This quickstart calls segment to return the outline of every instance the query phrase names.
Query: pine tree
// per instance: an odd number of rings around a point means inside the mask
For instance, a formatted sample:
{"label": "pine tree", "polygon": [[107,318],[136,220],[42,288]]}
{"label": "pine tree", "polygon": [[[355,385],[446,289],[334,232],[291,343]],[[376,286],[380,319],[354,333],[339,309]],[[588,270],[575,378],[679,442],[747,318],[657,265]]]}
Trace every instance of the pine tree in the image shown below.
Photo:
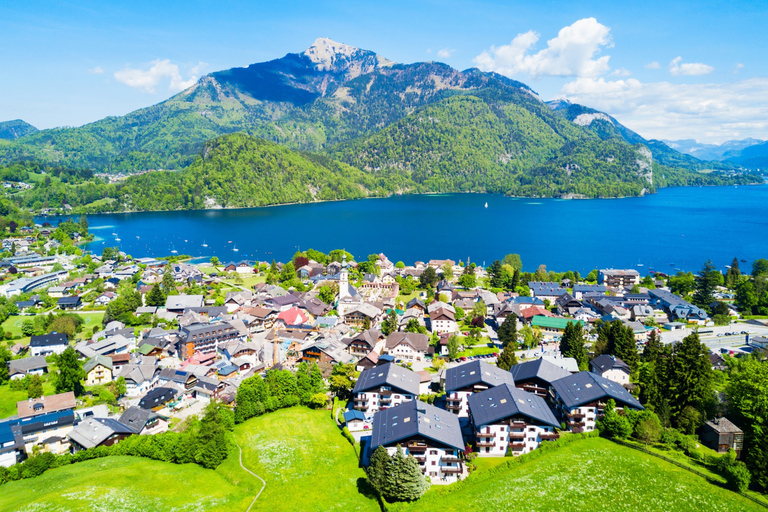
{"label": "pine tree", "polygon": [[577,362],[579,367],[582,371],[587,369],[588,361],[588,357],[586,349],[584,336],[581,323],[568,321],[560,342],[560,350],[563,357],[569,357],[574,358]]}
{"label": "pine tree", "polygon": [[399,445],[397,451],[393,457],[389,465],[385,481],[385,496],[388,501],[415,501],[423,495],[427,488],[425,479],[420,467],[416,460],[410,456],[406,457],[403,453],[402,449]]}
{"label": "pine tree", "polygon": [[176,286],[172,271],[167,266],[163,274],[162,281],[162,286],[167,296],[170,292],[176,290]]}
{"label": "pine tree", "polygon": [[501,341],[504,348],[510,343],[513,343],[513,346],[516,346],[517,340],[517,319],[515,314],[508,314],[497,330],[497,334],[499,341]]}
{"label": "pine tree", "polygon": [[633,374],[637,371],[639,364],[639,359],[637,347],[633,329],[619,321],[614,321],[613,332],[615,333],[614,344],[614,350],[613,355],[624,361],[629,367]]}
{"label": "pine tree", "polygon": [[721,281],[722,276],[710,259],[704,265],[696,277],[696,289],[693,298],[693,303],[709,312],[710,305],[715,301],[713,294],[717,286]]}
{"label": "pine tree", "polygon": [[32,399],[42,397],[43,395],[43,386],[42,381],[40,376],[36,374],[31,376],[28,388],[27,390],[28,394],[28,398]]}
{"label": "pine tree", "polygon": [[398,327],[398,321],[397,314],[393,308],[389,312],[386,318],[382,324],[381,330],[383,335],[388,336],[392,333],[397,331]]}
{"label": "pine tree", "polygon": [[159,285],[155,284],[150,291],[146,296],[146,304],[149,306],[158,306],[156,307],[164,306],[166,301],[166,297],[163,291]]}
{"label": "pine tree", "polygon": [[729,269],[727,271],[725,278],[725,285],[729,288],[733,289],[738,282],[741,275],[738,258],[734,257]]}
{"label": "pine tree", "polygon": [[497,367],[504,370],[509,371],[511,367],[517,365],[518,361],[515,352],[515,347],[511,345],[506,345],[508,346],[504,347],[497,361]]}
{"label": "pine tree", "polygon": [[316,362],[313,361],[310,366],[310,377],[311,389],[313,394],[321,393],[325,393],[325,384],[322,376],[322,372]]}
{"label": "pine tree", "polygon": [[366,471],[369,480],[372,486],[383,496],[386,494],[385,489],[387,471],[391,461],[391,458],[383,445],[379,445],[371,456],[369,465]]}
{"label": "pine tree", "polygon": [[297,366],[296,377],[299,399],[302,404],[307,404],[312,394],[311,383],[308,364],[304,361],[303,361]]}
{"label": "pine tree", "polygon": [[57,361],[58,365],[58,373],[55,380],[55,388],[57,393],[61,393],[70,391],[74,391],[75,395],[79,396],[83,394],[84,388],[82,382],[86,377],[85,372],[82,367],[82,363],[78,360],[76,352],[72,347],[67,347],[59,356]]}
{"label": "pine tree", "polygon": [[701,343],[698,335],[695,331],[675,346],[672,357],[672,363],[669,369],[668,382],[670,390],[670,404],[673,418],[678,418],[688,405],[704,413],[706,407],[713,398],[713,372],[709,358],[709,351],[705,345]]}

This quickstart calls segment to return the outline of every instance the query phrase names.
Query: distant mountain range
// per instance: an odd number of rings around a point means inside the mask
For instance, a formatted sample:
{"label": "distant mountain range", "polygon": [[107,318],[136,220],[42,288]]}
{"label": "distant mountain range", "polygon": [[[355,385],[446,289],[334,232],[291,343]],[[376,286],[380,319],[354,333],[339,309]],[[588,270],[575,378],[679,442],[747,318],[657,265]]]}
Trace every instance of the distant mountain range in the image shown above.
{"label": "distant mountain range", "polygon": [[729,140],[719,145],[715,144],[705,144],[699,143],[692,139],[676,140],[663,140],[668,146],[682,153],[695,157],[700,160],[721,161],[753,169],[763,169],[768,168],[768,141],[751,138],[737,140]]}
{"label": "distant mountain range", "polygon": [[[721,183],[732,179],[734,166],[729,163],[708,163],[674,149],[660,141],[646,140],[603,112],[563,101],[544,103],[529,86],[497,74],[471,69],[460,71],[438,62],[397,64],[371,52],[321,38],[304,52],[265,62],[208,74],[188,89],[159,104],[119,117],[109,117],[81,127],[38,131],[0,143],[0,162],[31,160],[107,172],[155,169],[183,169],[196,162],[197,175],[216,179],[209,162],[247,172],[249,162],[263,162],[245,152],[269,151],[270,158],[289,158],[257,140],[264,139],[305,155],[291,156],[310,176],[321,158],[323,168],[344,174],[343,165],[355,167],[365,174],[348,174],[364,196],[369,193],[485,191],[517,195],[552,197],[616,197],[653,192],[659,186]],[[289,197],[323,197],[324,179]],[[214,145],[206,142],[241,131],[254,141],[234,140]],[[198,207],[194,200],[182,198],[165,202],[171,207]],[[270,171],[273,186],[279,186],[279,176],[290,171],[279,165]],[[237,148],[232,154],[216,153]],[[247,205],[247,197],[236,204]],[[701,175],[698,170],[716,171]]]}

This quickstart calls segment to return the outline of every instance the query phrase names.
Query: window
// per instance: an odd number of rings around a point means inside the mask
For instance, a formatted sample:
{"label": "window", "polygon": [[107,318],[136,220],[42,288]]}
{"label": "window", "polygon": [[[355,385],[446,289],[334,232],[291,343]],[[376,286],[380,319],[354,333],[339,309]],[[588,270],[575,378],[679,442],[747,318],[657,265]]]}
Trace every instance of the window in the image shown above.
{"label": "window", "polygon": [[432,460],[431,463],[431,465],[436,465],[436,461]]}
{"label": "window", "polygon": [[437,455],[438,451],[437,453],[437,450],[430,450],[430,454],[433,455]]}

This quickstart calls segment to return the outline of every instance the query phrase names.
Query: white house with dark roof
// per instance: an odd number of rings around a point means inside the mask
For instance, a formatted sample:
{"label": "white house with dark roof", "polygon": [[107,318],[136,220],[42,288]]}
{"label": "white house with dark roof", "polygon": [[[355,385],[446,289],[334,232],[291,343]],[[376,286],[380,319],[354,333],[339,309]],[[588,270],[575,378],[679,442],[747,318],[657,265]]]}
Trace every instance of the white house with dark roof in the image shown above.
{"label": "white house with dark roof", "polygon": [[61,354],[68,346],[68,342],[66,334],[53,332],[52,333],[36,336],[31,336],[29,347],[30,347],[30,356],[45,356],[53,354]]}
{"label": "white house with dark roof", "polygon": [[412,361],[420,361],[425,358],[429,345],[429,339],[425,334],[406,332],[393,332],[387,337],[384,352],[397,358]]}
{"label": "white house with dark roof", "polygon": [[569,376],[570,372],[555,364],[542,358],[521,363],[513,366],[510,370],[515,382],[515,386],[526,391],[533,393],[543,398],[547,398],[553,381]]}
{"label": "white house with dark roof", "polygon": [[409,369],[401,367],[393,363],[387,363],[362,371],[352,391],[354,398],[354,409],[364,412],[369,417],[378,411],[417,399],[419,395],[420,378],[418,374]]}
{"label": "white house with dark roof", "polygon": [[399,445],[405,454],[413,456],[419,464],[424,474],[430,478],[432,483],[449,484],[457,481],[459,477],[466,474],[462,456],[464,444],[459,423],[456,416],[434,406],[418,401],[412,401],[378,412],[374,415],[370,449],[370,454],[380,446],[384,446],[390,455],[394,455]]}
{"label": "white house with dark roof", "polygon": [[484,361],[477,360],[447,369],[444,374],[445,381],[444,386],[446,394],[446,409],[461,418],[469,418],[468,398],[473,394],[504,384],[514,385],[514,379],[511,373],[501,369]]}
{"label": "white house with dark roof", "polygon": [[611,355],[603,354],[590,361],[590,368],[592,372],[605,378],[618,383],[624,386],[628,385],[630,381],[631,368],[622,360]]}
{"label": "white house with dark roof", "polygon": [[566,424],[569,431],[593,431],[598,418],[602,417],[605,404],[612,398],[615,402],[617,411],[626,408],[640,410],[644,409],[640,402],[621,385],[591,372],[579,372],[552,382],[552,388],[554,392],[554,407],[556,411]]}
{"label": "white house with dark roof", "polygon": [[508,453],[515,455],[525,454],[537,448],[542,441],[558,439],[559,435],[555,431],[560,425],[544,398],[517,388],[510,384],[506,383],[469,396],[468,401],[472,424],[475,434],[478,456],[504,456]]}

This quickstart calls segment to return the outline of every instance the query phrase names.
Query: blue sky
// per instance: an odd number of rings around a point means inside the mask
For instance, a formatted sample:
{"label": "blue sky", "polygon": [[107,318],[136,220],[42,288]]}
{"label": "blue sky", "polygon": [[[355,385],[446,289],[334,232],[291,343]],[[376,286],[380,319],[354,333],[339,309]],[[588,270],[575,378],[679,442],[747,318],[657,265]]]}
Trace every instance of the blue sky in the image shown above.
{"label": "blue sky", "polygon": [[545,100],[561,97],[603,110],[647,138],[691,138],[712,143],[747,137],[768,139],[768,73],[764,56],[768,10],[767,2],[616,2],[504,1],[274,2],[148,1],[116,2],[4,0],[0,13],[0,120],[21,118],[40,128],[81,125],[111,115],[121,115],[166,99],[206,73],[275,58],[306,49],[318,36],[374,51],[398,63],[439,60],[459,69],[473,67],[500,72],[530,85]]}

